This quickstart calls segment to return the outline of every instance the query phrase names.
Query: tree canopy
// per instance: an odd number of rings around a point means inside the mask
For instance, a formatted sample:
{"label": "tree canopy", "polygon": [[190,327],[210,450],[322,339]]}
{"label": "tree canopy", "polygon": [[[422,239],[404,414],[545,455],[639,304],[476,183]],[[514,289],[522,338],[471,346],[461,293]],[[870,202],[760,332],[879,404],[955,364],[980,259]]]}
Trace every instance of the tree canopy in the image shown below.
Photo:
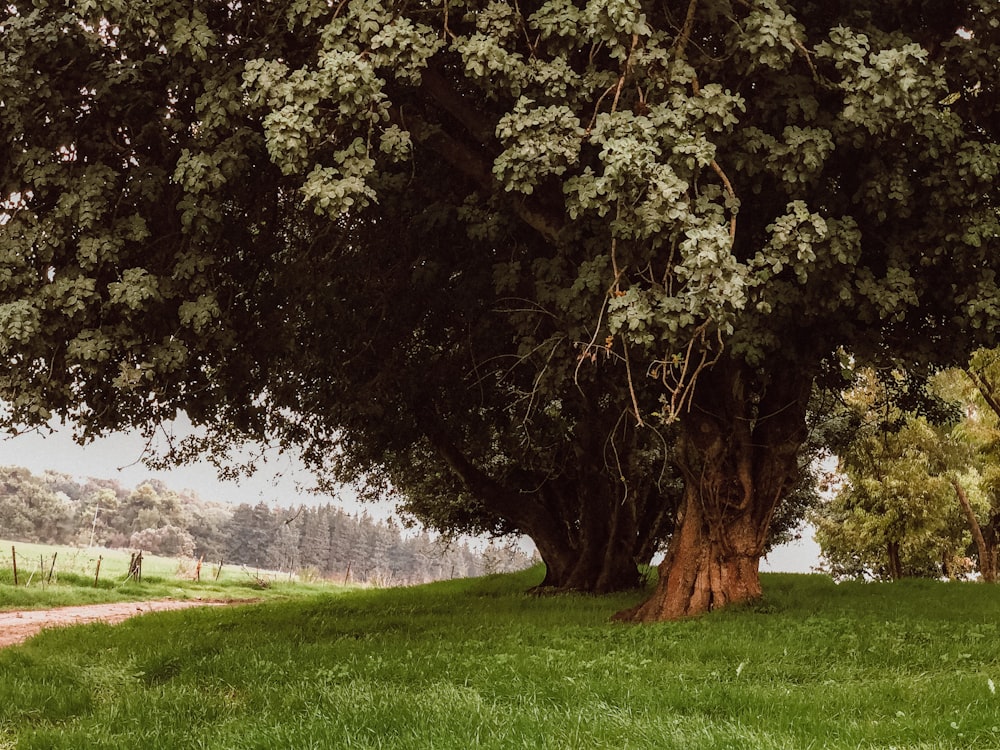
{"label": "tree canopy", "polygon": [[[862,360],[961,363],[974,346],[996,338],[998,214],[993,183],[1000,169],[996,59],[1000,50],[1000,9],[992,2],[696,0],[655,4],[632,0],[520,2],[355,0],[241,4],[77,0],[59,9],[12,1],[0,26],[0,189],[6,198],[0,285],[0,392],[10,403],[6,424],[39,423],[57,412],[89,431],[155,423],[182,408],[223,435],[275,432],[319,455],[340,441],[341,457],[406,466],[414,440],[503,523],[496,499],[523,512],[536,499],[561,494],[559,520],[582,533],[588,510],[611,500],[628,508],[627,520],[603,513],[589,534],[612,540],[620,527],[642,547],[663,534],[651,521],[680,508],[655,596],[627,618],[677,617],[759,595],[757,565],[775,514],[797,480],[807,402],[815,377],[847,352]],[[653,467],[673,465],[684,489],[671,491]],[[397,423],[403,449],[390,445]]]}

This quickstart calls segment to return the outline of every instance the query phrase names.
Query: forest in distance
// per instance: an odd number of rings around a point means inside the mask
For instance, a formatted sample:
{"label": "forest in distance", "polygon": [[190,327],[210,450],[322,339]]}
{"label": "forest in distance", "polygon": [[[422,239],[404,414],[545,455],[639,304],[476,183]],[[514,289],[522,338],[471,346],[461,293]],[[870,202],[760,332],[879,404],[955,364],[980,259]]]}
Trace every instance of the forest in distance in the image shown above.
{"label": "forest in distance", "polygon": [[190,490],[175,491],[159,480],[150,479],[130,489],[110,479],[80,478],[54,472],[35,474],[23,467],[0,466],[0,538],[28,542],[131,549],[164,556],[203,558],[207,561],[294,573],[335,580],[400,585],[518,570],[533,564],[531,558],[516,547],[495,542],[478,549],[463,541],[448,541],[422,530],[406,530],[393,520],[381,521],[364,514],[354,515],[335,505],[280,507],[261,502],[232,504],[203,499]]}

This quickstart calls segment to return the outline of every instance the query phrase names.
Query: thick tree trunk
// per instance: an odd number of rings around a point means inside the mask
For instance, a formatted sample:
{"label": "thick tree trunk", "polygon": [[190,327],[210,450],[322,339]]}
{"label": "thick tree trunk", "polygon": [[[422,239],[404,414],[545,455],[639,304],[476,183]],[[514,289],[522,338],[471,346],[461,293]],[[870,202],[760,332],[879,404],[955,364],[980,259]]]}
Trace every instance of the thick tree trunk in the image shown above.
{"label": "thick tree trunk", "polygon": [[573,522],[558,524],[525,524],[523,528],[535,542],[547,570],[545,579],[535,591],[558,590],[602,594],[638,588],[643,580],[638,565],[649,563],[655,546],[654,541],[665,537],[673,521],[676,502],[661,496],[650,489],[644,494],[635,493],[623,502],[608,488],[596,478],[588,487],[571,486],[572,496],[554,498],[555,491],[549,491],[546,506],[560,508],[556,515]]}
{"label": "thick tree trunk", "polygon": [[627,548],[612,549],[601,546],[571,547],[567,544],[559,545],[546,544],[536,533],[532,538],[546,567],[546,574],[541,584],[534,590],[539,594],[551,591],[574,591],[599,594],[609,593],[637,588],[641,583],[636,559]]}
{"label": "thick tree trunk", "polygon": [[671,620],[701,614],[726,605],[754,599],[761,595],[758,569],[762,546],[759,541],[760,530],[745,516],[722,527],[706,518],[705,511],[697,496],[697,488],[688,492],[682,516],[665,558],[659,567],[659,583],[652,597],[637,608],[620,614],[619,619],[634,621],[648,621]]}
{"label": "thick tree trunk", "polygon": [[623,490],[618,476],[611,478],[601,462],[592,462],[596,469],[579,471],[567,476],[547,478],[540,482],[533,476],[526,484],[537,485],[530,490],[520,490],[501,484],[474,465],[439,431],[425,427],[428,438],[450,468],[490,511],[514,526],[533,540],[546,568],[545,578],[535,591],[573,591],[602,594],[637,588],[643,583],[638,565],[649,563],[658,543],[668,535],[672,526],[677,500],[661,495],[653,481],[644,478]]}
{"label": "thick tree trunk", "polygon": [[700,614],[728,605],[760,597],[759,561],[765,547],[772,518],[780,502],[798,479],[797,453],[806,436],[805,412],[812,381],[811,376],[791,368],[770,371],[770,381],[762,384],[751,369],[734,361],[723,361],[702,375],[691,411],[682,418],[682,437],[678,459],[685,477],[684,501],[665,559],[659,567],[659,581],[651,598],[637,607],[619,614],[618,619],[641,622],[676,619]]}

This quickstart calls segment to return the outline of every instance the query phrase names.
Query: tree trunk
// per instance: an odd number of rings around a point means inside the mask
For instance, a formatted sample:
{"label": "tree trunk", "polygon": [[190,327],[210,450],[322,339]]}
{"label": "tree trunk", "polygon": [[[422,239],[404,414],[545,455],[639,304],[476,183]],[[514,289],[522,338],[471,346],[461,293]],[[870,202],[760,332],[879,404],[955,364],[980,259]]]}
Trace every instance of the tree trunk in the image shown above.
{"label": "tree trunk", "polygon": [[546,545],[538,534],[530,535],[535,543],[546,569],[546,574],[541,584],[534,590],[539,594],[549,591],[574,591],[598,594],[609,593],[637,588],[641,583],[636,559],[627,548],[614,549],[600,545]]}
{"label": "tree trunk", "polygon": [[603,463],[594,462],[595,469],[578,471],[568,476],[546,478],[539,483],[534,476],[528,484],[537,485],[531,490],[520,490],[501,484],[474,465],[439,431],[426,430],[428,438],[444,460],[466,486],[490,511],[514,526],[533,540],[546,568],[545,578],[535,591],[574,591],[603,594],[637,588],[643,583],[638,566],[650,562],[653,551],[669,532],[677,502],[661,495],[654,482],[644,478],[624,489],[603,470]]}
{"label": "tree trunk", "polygon": [[993,513],[989,522],[982,530],[987,550],[987,556],[990,562],[995,582],[1000,575],[1000,554],[998,554],[998,544],[1000,525],[1000,515]]}
{"label": "tree trunk", "polygon": [[813,377],[791,367],[771,368],[768,382],[761,382],[757,373],[741,363],[725,359],[700,377],[692,408],[683,418],[678,460],[685,478],[684,498],[667,554],[659,569],[659,581],[651,598],[633,609],[618,614],[617,619],[642,622],[676,619],[700,614],[732,604],[760,597],[759,562],[765,548],[772,518],[781,500],[794,486],[798,477],[797,454],[806,437],[805,413]]}
{"label": "tree trunk", "polygon": [[900,545],[898,541],[889,541],[887,544],[887,553],[889,574],[892,581],[900,580],[903,576],[903,572],[900,556]]}
{"label": "tree trunk", "polygon": [[995,546],[987,544],[981,526],[964,489],[958,481],[953,479],[952,484],[963,511],[967,518],[978,553],[980,573],[984,582],[991,583],[997,582],[997,559]]}
{"label": "tree trunk", "polygon": [[[560,524],[532,524],[529,520],[521,524],[524,530],[535,542],[547,570],[545,579],[535,591],[556,590],[603,594],[637,588],[643,583],[638,565],[650,563],[655,540],[665,538],[673,521],[676,502],[659,494],[651,487],[642,495],[634,487],[632,496],[622,501],[612,488],[595,476],[585,487],[576,482],[558,491],[548,487],[546,507],[561,509],[553,513],[565,521]],[[559,530],[555,538],[549,535],[553,529]],[[522,502],[540,502],[524,498]]]}
{"label": "tree trunk", "polygon": [[619,619],[644,622],[676,619],[701,614],[726,605],[754,599],[762,595],[758,572],[762,548],[759,542],[759,529],[745,516],[721,527],[707,518],[696,488],[687,493],[683,512],[666,557],[659,567],[659,582],[652,597],[636,609],[620,613]]}

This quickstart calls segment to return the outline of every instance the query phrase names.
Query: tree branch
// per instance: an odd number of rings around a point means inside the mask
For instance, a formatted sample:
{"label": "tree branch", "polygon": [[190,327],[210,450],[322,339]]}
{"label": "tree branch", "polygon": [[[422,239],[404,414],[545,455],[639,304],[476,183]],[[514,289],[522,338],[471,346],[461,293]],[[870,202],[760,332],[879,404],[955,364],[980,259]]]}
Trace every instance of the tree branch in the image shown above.
{"label": "tree branch", "polygon": [[434,69],[428,69],[421,73],[421,90],[464,127],[477,142],[483,145],[490,145],[496,142],[495,131],[496,123],[487,120],[482,111],[469,106],[467,100],[457,93],[447,80]]}
{"label": "tree branch", "polygon": [[965,371],[984,399],[991,410],[998,416],[1000,416],[1000,400],[991,384],[978,372],[969,367]]}
{"label": "tree branch", "polygon": [[675,44],[675,50],[674,59],[679,60],[685,55],[687,46],[693,29],[698,0],[690,0],[687,10],[685,19]]}
{"label": "tree branch", "polygon": [[991,564],[991,556],[979,522],[963,487],[956,479],[952,478],[951,483],[954,489],[960,505],[969,523],[969,526],[979,554],[980,564],[980,572],[985,582],[993,582],[996,577],[996,570]]}
{"label": "tree branch", "polygon": [[[482,153],[447,133],[439,126],[428,123],[422,117],[409,115],[404,123],[415,140],[427,146],[446,162],[475,183],[487,193],[496,194],[503,192],[492,174],[490,161]],[[560,218],[550,213],[539,210],[529,205],[525,199],[511,196],[510,206],[518,218],[541,235],[545,241],[551,244],[557,244],[562,227]],[[397,120],[403,120],[397,111]]]}
{"label": "tree branch", "polygon": [[[451,441],[437,417],[425,410],[420,414],[416,415],[418,426],[432,446],[471,494],[475,496],[493,513],[538,541],[557,539],[564,533],[558,521],[545,506],[551,501],[549,488],[545,483],[535,491],[529,492],[506,488],[482,470],[475,466],[459,448]],[[564,509],[558,517],[566,517]]]}

